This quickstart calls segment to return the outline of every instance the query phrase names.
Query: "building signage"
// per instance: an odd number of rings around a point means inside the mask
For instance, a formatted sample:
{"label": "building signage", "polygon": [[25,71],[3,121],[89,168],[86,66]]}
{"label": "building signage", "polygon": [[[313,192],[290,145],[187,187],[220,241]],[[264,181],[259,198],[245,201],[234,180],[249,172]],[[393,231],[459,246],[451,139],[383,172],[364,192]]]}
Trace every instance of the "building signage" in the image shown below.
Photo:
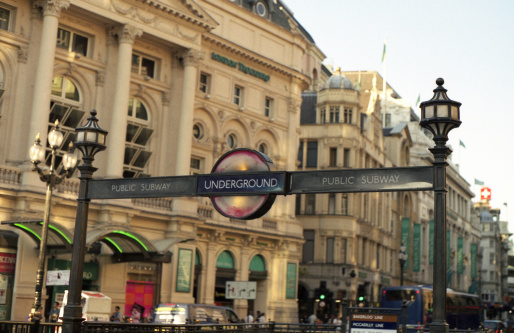
{"label": "building signage", "polygon": [[16,262],[16,253],[9,253],[1,252],[0,255],[0,273],[12,275],[14,274]]}
{"label": "building signage", "polygon": [[491,189],[487,187],[485,187],[480,190],[480,194],[481,200],[491,200]]}
{"label": "building signage", "polygon": [[226,281],[225,292],[225,298],[230,299],[256,299],[257,287],[257,281]]}
{"label": "building signage", "polygon": [[192,267],[193,251],[189,249],[183,249],[179,249],[177,268],[176,288],[175,292],[182,292],[189,293],[191,288],[191,279]]}
{"label": "building signage", "polygon": [[198,184],[197,191],[198,195],[208,196],[212,195],[229,194],[233,195],[256,194],[270,194],[268,193],[284,194],[285,172],[266,172],[268,173],[254,174],[243,173],[228,175],[224,174],[212,175],[198,175]]}
{"label": "building signage", "polygon": [[46,285],[50,286],[51,285],[69,285],[70,270],[48,270],[47,272]]}
{"label": "building signage", "polygon": [[433,167],[412,167],[410,168],[393,168],[371,169],[355,169],[331,171],[295,172],[291,172],[291,194],[299,194],[305,192],[311,193],[348,192],[366,192],[389,191],[412,190],[433,190]]}
{"label": "building signage", "polygon": [[226,65],[231,67],[236,68],[245,73],[256,77],[263,80],[263,81],[267,82],[270,80],[270,76],[266,74],[249,67],[240,62],[237,62],[220,55],[213,52],[211,54],[211,58],[216,61],[220,62]]}
{"label": "building signage", "polygon": [[90,199],[136,198],[161,197],[188,196],[192,196],[196,194],[196,176],[175,176],[173,177],[130,178],[93,180],[89,181],[89,189],[88,194]]}
{"label": "building signage", "polygon": [[352,313],[350,319],[350,333],[396,333],[398,328],[398,315],[394,314],[381,314],[359,313]]}

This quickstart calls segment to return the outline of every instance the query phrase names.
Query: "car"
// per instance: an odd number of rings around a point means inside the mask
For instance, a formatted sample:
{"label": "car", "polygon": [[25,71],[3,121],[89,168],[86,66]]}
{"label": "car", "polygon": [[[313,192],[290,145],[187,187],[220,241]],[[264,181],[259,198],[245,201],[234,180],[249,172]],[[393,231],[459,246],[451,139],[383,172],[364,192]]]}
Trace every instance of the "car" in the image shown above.
{"label": "car", "polygon": [[174,324],[218,324],[240,323],[241,321],[235,312],[231,308],[212,305],[192,304],[165,303],[155,306],[153,318],[155,323]]}
{"label": "car", "polygon": [[484,329],[486,329],[491,331],[494,333],[498,333],[505,328],[503,322],[499,320],[484,320],[484,326],[483,324]]}

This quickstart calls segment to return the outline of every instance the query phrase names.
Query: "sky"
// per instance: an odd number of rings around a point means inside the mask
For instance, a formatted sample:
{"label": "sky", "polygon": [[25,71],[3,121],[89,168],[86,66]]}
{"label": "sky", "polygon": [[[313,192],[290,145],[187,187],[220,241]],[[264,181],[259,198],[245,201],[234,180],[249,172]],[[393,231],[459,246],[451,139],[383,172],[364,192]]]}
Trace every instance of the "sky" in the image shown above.
{"label": "sky", "polygon": [[[374,70],[385,76],[388,83],[400,96],[410,102],[415,112],[420,116],[420,109],[415,105],[419,96],[421,102],[432,98],[438,76],[444,78],[449,99],[461,102],[461,126],[449,133],[449,145],[454,149],[450,159],[459,166],[461,175],[467,180],[476,196],[473,201],[479,200],[481,187],[489,187],[492,193],[491,208],[501,208],[500,220],[509,222],[509,231],[514,233],[514,102],[514,18],[514,0],[478,1],[474,0],[430,1],[395,0],[283,0],[296,19],[309,33],[326,57],[324,63],[345,71]],[[385,68],[382,62],[384,41],[386,45]],[[475,185],[475,179],[484,182],[484,186]]]}

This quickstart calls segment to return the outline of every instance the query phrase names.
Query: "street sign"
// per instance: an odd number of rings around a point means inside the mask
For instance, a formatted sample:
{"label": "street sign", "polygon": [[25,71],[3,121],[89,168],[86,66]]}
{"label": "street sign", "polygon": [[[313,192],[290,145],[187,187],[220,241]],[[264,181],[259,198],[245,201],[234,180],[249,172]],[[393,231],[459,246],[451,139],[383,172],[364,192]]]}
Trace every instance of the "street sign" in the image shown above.
{"label": "street sign", "polygon": [[130,178],[91,180],[89,184],[88,199],[107,199],[162,197],[196,196],[196,176],[175,176],[173,177]]}
{"label": "street sign", "polygon": [[286,174],[285,172],[245,173],[240,172],[233,174],[228,174],[198,175],[197,194],[202,196],[225,195],[242,195],[273,194],[285,194],[285,184]]}
{"label": "street sign", "polygon": [[433,167],[410,167],[408,168],[391,168],[369,169],[349,169],[339,170],[291,172],[290,187],[288,194],[315,193],[346,192],[378,192],[382,191],[433,190]]}
{"label": "street sign", "polygon": [[396,333],[398,328],[398,315],[394,314],[382,314],[360,313],[352,313],[350,319],[350,333]]}
{"label": "street sign", "polygon": [[256,281],[227,281],[226,284],[225,298],[230,299],[256,299],[257,285]]}

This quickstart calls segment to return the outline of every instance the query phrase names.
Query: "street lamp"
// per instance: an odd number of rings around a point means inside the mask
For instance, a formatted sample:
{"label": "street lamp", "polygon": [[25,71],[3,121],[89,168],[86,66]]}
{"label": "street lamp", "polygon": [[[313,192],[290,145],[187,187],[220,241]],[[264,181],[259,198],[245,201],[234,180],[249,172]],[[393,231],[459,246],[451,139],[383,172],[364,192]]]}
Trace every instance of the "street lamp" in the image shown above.
{"label": "street lamp", "polygon": [[433,280],[433,319],[429,329],[431,333],[448,333],[448,325],[446,322],[446,191],[446,168],[447,164],[446,160],[453,150],[446,146],[449,131],[460,126],[460,109],[461,103],[449,99],[443,86],[444,81],[441,77],[436,80],[437,87],[433,90],[434,95],[431,99],[420,104],[421,112],[421,118],[420,125],[430,131],[434,136],[435,147],[429,149],[434,157],[434,224],[434,257]]}
{"label": "street lamp", "polygon": [[63,155],[63,165],[66,172],[61,175],[56,174],[55,169],[56,152],[60,148],[63,141],[63,135],[58,129],[58,120],[56,120],[54,127],[48,135],[48,142],[51,149],[51,163],[48,171],[43,170],[38,166],[45,158],[46,149],[41,146],[40,133],[37,134],[34,145],[30,149],[29,154],[33,167],[32,171],[36,171],[39,175],[41,180],[47,184],[43,222],[39,252],[39,256],[37,273],[35,291],[35,297],[30,316],[33,321],[41,321],[43,314],[41,303],[46,260],[46,256],[47,238],[51,208],[51,203],[53,188],[62,182],[64,178],[68,178],[72,175],[77,162],[77,158],[73,153],[73,145],[70,143],[69,151]]}
{"label": "street lamp", "polygon": [[74,144],[82,153],[83,164],[77,167],[81,173],[79,177],[80,181],[76,219],[70,273],[68,300],[63,313],[63,320],[62,329],[63,333],[75,333],[81,331],[82,315],[81,295],[82,287],[84,262],[89,204],[88,190],[89,182],[97,168],[92,166],[96,153],[106,149],[106,140],[107,132],[99,127],[95,109],[90,111],[91,116],[87,119],[87,123],[82,127],[76,128],[77,137]]}
{"label": "street lamp", "polygon": [[407,258],[406,247],[402,241],[402,243],[399,252],[398,257],[400,265],[401,272],[400,279],[400,286],[403,286],[404,280],[404,268]]}

